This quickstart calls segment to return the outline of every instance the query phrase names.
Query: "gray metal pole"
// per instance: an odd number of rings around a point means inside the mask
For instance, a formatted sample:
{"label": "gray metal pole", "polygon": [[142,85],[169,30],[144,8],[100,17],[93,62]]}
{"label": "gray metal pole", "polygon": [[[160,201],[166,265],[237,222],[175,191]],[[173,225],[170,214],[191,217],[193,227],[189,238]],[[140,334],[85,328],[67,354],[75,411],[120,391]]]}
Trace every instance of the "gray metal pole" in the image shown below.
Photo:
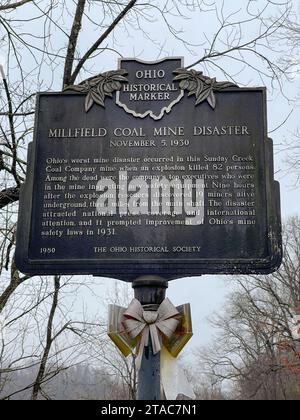
{"label": "gray metal pole", "polygon": [[[145,348],[141,368],[139,372],[138,383],[138,400],[162,400],[161,391],[160,362],[160,354],[153,355],[152,344],[150,344],[149,347]],[[139,278],[133,282],[132,287],[134,288],[135,298],[143,305],[145,310],[150,311],[156,311],[161,303],[165,299],[166,291],[168,287],[168,282],[160,277],[152,276],[145,276]]]}

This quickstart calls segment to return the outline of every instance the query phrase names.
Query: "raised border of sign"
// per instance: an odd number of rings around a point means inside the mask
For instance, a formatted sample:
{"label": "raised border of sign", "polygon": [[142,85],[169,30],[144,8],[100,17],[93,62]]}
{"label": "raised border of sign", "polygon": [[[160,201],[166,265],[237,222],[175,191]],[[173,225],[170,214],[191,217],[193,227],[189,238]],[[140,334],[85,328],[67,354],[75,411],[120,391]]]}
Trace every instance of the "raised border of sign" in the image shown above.
{"label": "raised border of sign", "polygon": [[[155,115],[151,109],[142,114],[138,113],[133,110],[129,109],[127,105],[121,102],[120,97],[120,91],[116,91],[116,104],[125,110],[129,114],[133,115],[135,117],[145,119],[148,115],[152,118],[157,121],[163,118],[164,115],[170,113],[173,107],[180,102],[185,95],[184,90],[180,90],[180,93],[176,99],[170,103],[167,107],[163,107],[159,115]],[[155,61],[145,61],[133,58],[118,58],[118,67],[121,71],[122,67],[122,62],[127,61],[135,61],[139,63],[144,64],[153,65],[161,63],[169,59],[176,60],[176,59],[181,61],[181,67],[184,67],[184,57],[170,57],[159,60]]]}
{"label": "raised border of sign", "polygon": [[[184,261],[173,259],[121,260],[113,259],[101,260],[97,259],[79,260],[71,259],[66,261],[58,260],[28,260],[28,253],[31,223],[33,199],[34,176],[36,164],[37,131],[33,142],[29,144],[28,153],[28,167],[33,169],[27,173],[26,183],[21,187],[19,220],[18,224],[17,239],[18,245],[16,255],[16,263],[19,270],[24,273],[32,275],[90,275],[113,278],[130,282],[143,275],[158,275],[168,280],[172,280],[184,277],[214,274],[269,274],[278,269],[282,261],[280,194],[280,187],[278,182],[274,180],[273,143],[271,139],[267,137],[267,120],[266,109],[264,105],[264,113],[263,117],[265,138],[264,147],[266,177],[267,217],[269,257],[264,259],[234,259],[230,260],[218,259],[197,259]],[[266,88],[228,88],[225,92],[260,91],[265,105],[266,93]],[[43,95],[61,95],[61,92],[45,92],[37,95],[37,109],[39,109],[39,98]],[[71,95],[85,95],[82,93],[73,92],[64,94]],[[38,115],[37,112],[35,117],[37,125]]]}

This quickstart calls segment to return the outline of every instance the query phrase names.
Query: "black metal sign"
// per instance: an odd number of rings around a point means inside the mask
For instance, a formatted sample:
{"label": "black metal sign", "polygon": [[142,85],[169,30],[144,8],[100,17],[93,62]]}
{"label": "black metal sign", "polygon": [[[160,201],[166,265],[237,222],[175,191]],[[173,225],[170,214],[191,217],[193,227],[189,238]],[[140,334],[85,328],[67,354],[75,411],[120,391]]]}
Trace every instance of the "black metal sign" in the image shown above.
{"label": "black metal sign", "polygon": [[160,275],[169,280],[185,276],[222,273],[267,273],[277,269],[281,261],[281,242],[279,184],[274,181],[272,141],[267,138],[266,107],[266,93],[264,88],[241,89],[227,82],[218,82],[194,70],[185,69],[181,58],[171,58],[153,63],[146,63],[133,59],[121,59],[119,70],[101,74],[61,93],[42,93],[38,95],[34,143],[29,147],[28,174],[21,196],[16,257],[17,266],[23,272],[33,274],[92,274],[130,281],[142,275]]}

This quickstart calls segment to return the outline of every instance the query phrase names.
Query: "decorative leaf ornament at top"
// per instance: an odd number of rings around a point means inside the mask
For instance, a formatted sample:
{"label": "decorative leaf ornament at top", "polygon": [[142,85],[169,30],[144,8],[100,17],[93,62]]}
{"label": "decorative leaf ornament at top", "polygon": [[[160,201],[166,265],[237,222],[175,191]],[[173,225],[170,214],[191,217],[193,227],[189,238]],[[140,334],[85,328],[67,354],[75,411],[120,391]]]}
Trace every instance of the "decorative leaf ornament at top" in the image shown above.
{"label": "decorative leaf ornament at top", "polygon": [[73,90],[78,92],[87,93],[85,104],[85,111],[88,112],[92,107],[95,103],[105,108],[105,97],[107,96],[112,97],[113,92],[121,90],[122,84],[128,82],[127,78],[125,76],[129,73],[125,70],[121,69],[114,71],[110,71],[91,78],[84,81],[78,85],[67,86],[64,90]]}
{"label": "decorative leaf ornament at top", "polygon": [[216,98],[214,92],[219,91],[231,87],[237,87],[236,85],[230,82],[217,82],[215,77],[212,79],[208,77],[203,75],[203,72],[199,72],[195,70],[189,70],[182,68],[183,69],[178,69],[173,72],[176,76],[173,81],[180,81],[179,85],[180,89],[185,90],[189,92],[188,96],[196,95],[196,106],[205,101],[205,99],[214,110],[216,106]]}

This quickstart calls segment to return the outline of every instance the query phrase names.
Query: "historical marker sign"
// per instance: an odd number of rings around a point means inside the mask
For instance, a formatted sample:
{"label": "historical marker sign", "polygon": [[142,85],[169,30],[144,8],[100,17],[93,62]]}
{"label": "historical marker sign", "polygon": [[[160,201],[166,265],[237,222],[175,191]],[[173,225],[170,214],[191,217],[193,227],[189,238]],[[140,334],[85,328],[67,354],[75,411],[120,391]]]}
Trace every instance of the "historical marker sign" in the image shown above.
{"label": "historical marker sign", "polygon": [[172,58],[153,63],[146,63],[131,59],[120,60],[120,70],[100,75],[61,93],[40,93],[38,97],[34,143],[29,148],[28,173],[21,197],[16,258],[18,267],[22,272],[34,274],[92,274],[130,281],[141,275],[160,275],[168,279],[192,275],[223,273],[268,273],[279,267],[281,258],[279,184],[274,181],[272,141],[267,138],[266,107],[266,93],[264,88],[241,89],[226,82],[219,83],[198,72],[184,69],[182,59]]}

